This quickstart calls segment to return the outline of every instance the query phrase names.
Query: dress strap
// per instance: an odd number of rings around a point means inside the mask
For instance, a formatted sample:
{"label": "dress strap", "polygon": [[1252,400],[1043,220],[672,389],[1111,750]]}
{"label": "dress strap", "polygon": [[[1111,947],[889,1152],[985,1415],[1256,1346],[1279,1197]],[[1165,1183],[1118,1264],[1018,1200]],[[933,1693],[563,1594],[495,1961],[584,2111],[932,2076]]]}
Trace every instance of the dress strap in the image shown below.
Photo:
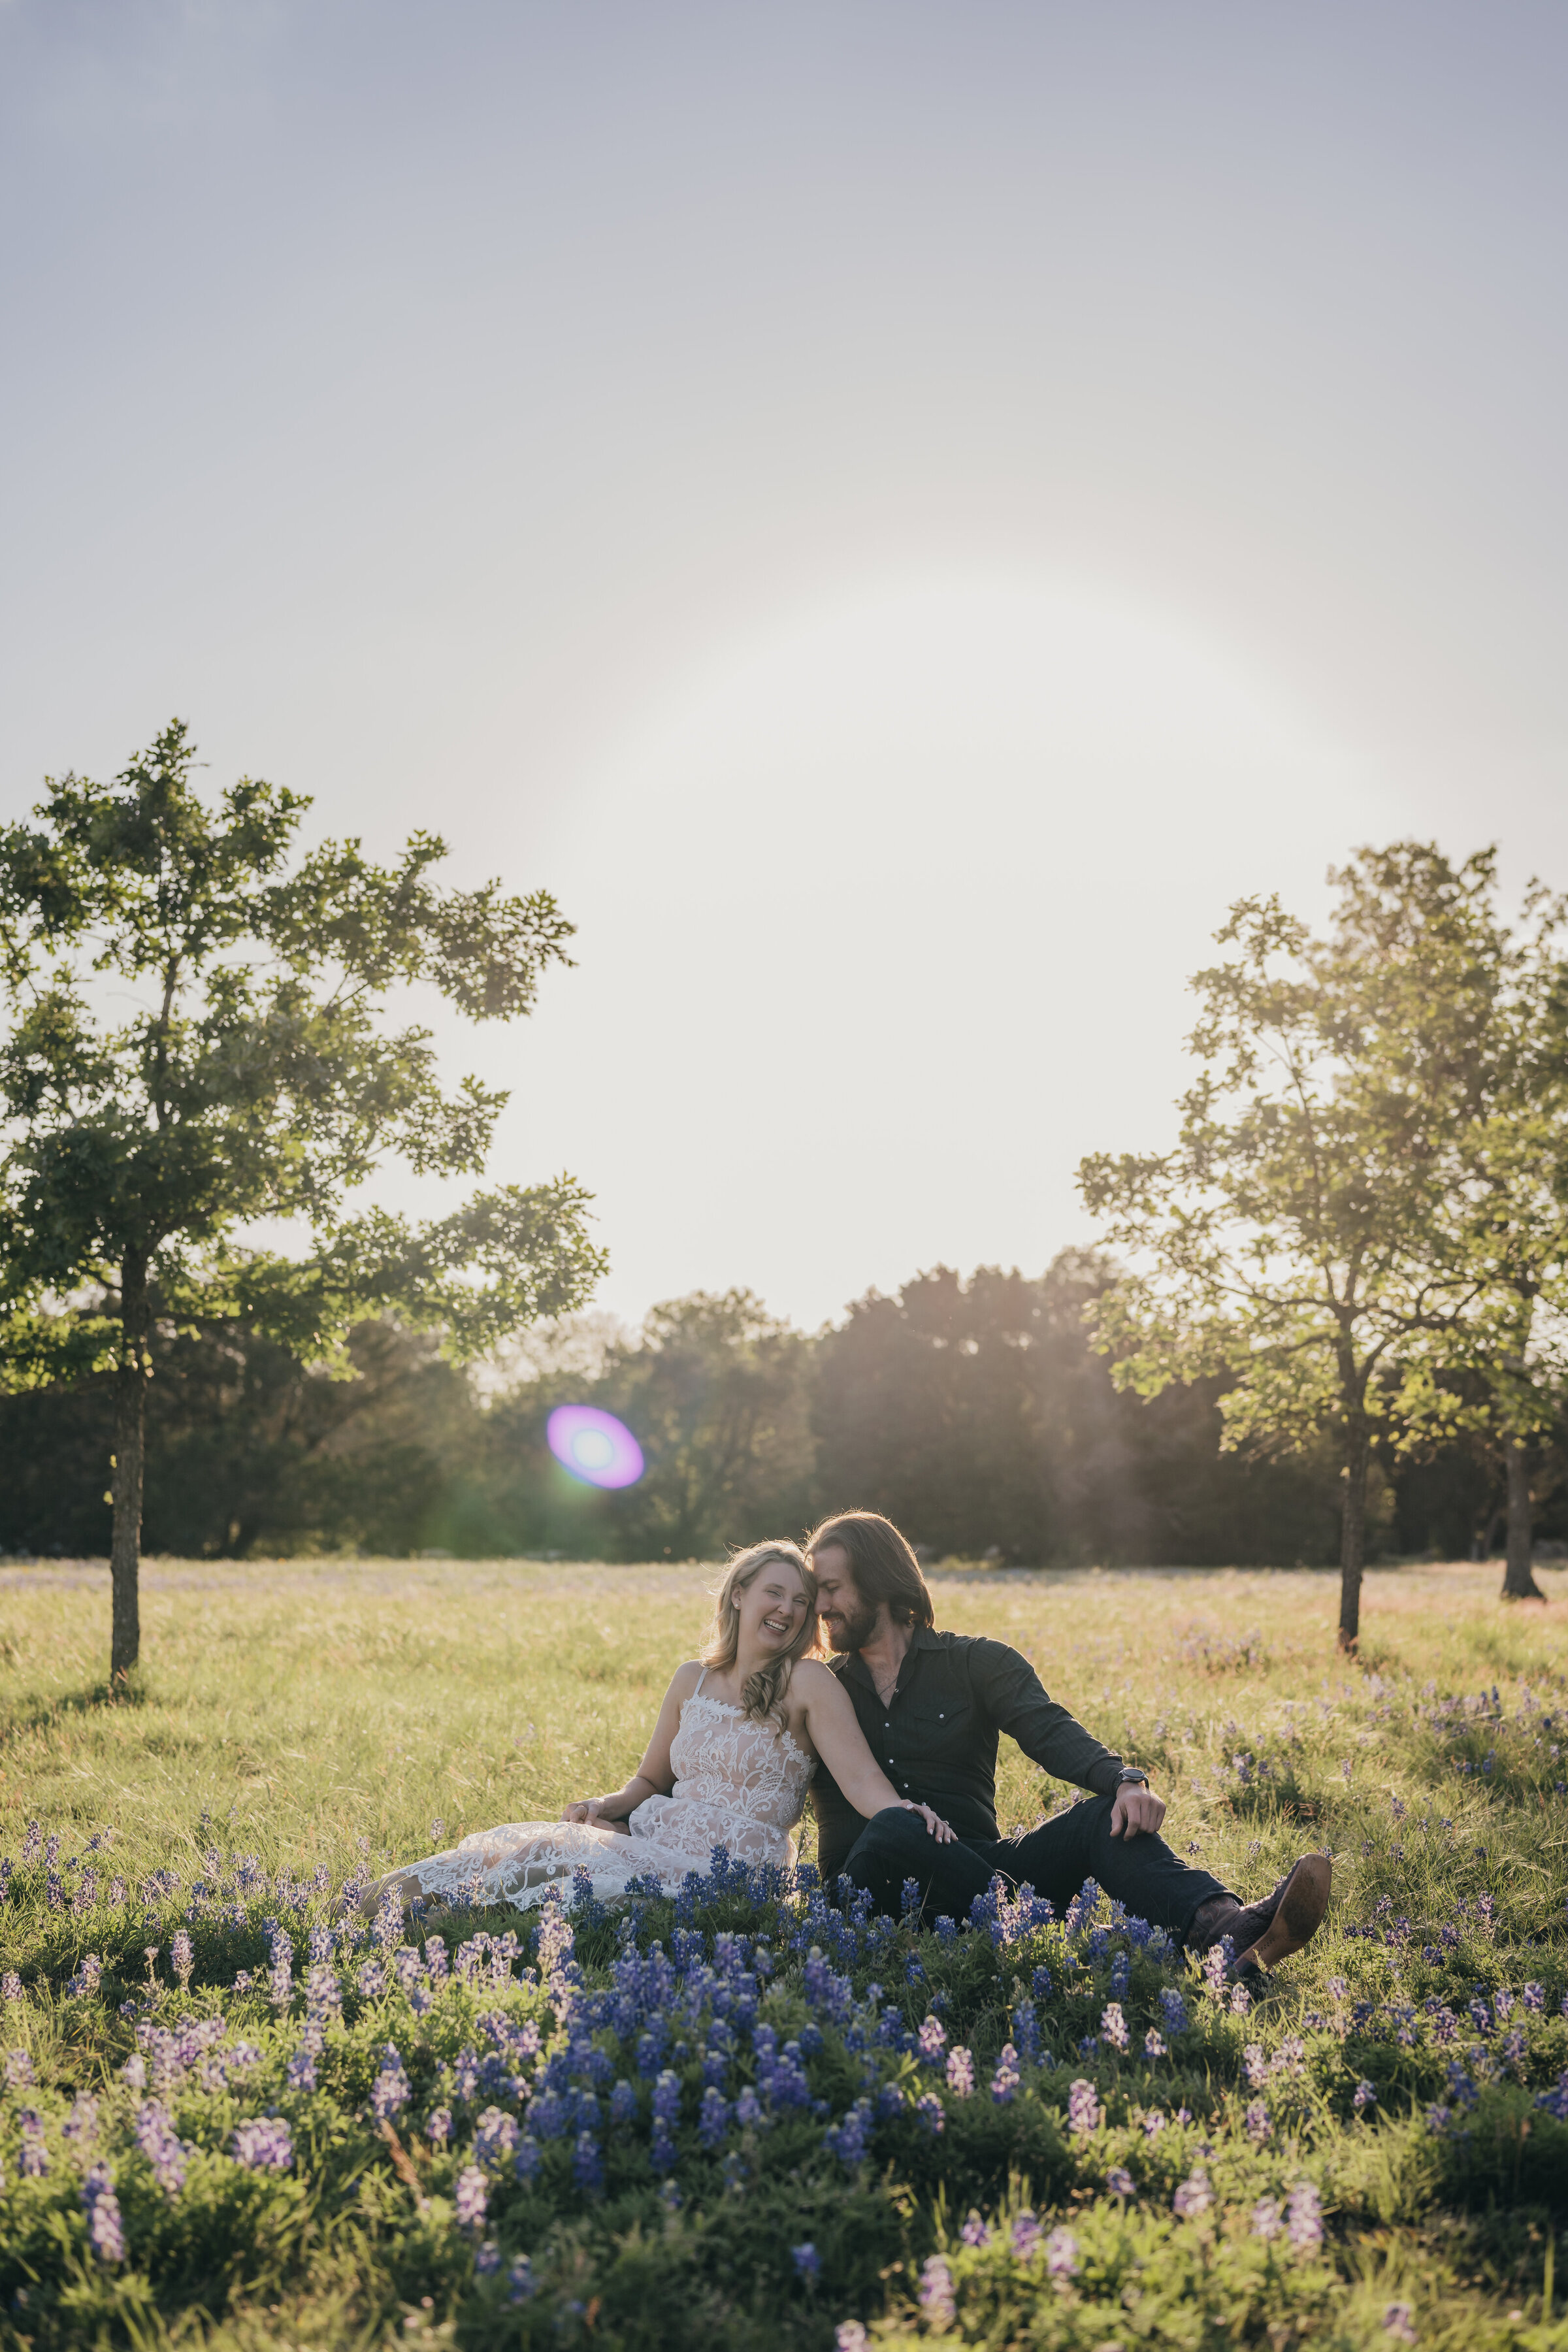
{"label": "dress strap", "polygon": [[689,1696],[693,1698],[700,1695],[706,1678],[707,1668],[704,1664],[700,1671],[698,1684]]}

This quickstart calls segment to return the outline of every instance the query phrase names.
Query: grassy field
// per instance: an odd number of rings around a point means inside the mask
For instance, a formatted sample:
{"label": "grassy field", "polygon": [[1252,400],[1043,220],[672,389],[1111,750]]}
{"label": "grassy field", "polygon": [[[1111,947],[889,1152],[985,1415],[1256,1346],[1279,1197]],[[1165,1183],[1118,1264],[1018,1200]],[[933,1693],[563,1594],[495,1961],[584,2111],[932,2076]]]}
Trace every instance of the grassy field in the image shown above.
{"label": "grassy field", "polygon": [[[1335,1660],[1333,1580],[1308,1573],[939,1575],[938,1622],[1013,1641],[1092,1728],[1155,1771],[1173,1844],[1251,1893],[1309,1844],[1334,1853],[1337,1896],[1328,1929],[1250,2012],[1106,1908],[1064,1923],[1006,1913],[955,1936],[877,1929],[802,1894],[722,1882],[616,1916],[575,1914],[575,1960],[531,1949],[532,1920],[474,1915],[466,1955],[330,1934],[342,1883],[496,1821],[547,1817],[630,1768],[670,1669],[695,1648],[707,1603],[698,1571],[525,1563],[156,1564],[144,1572],[142,1675],[130,1703],[106,1701],[107,1579],[92,1566],[0,1569],[0,1851],[13,1860],[0,1920],[0,2042],[13,2053],[0,2117],[0,2346],[361,2343],[784,2347],[926,2340],[1083,2347],[1502,2342],[1567,2347],[1552,2236],[1568,2220],[1568,1694],[1563,1608],[1500,1608],[1496,1568],[1410,1569],[1369,1579],[1359,1662]],[[1005,1829],[1067,1799],[1007,1746],[1000,1790]],[[472,1935],[511,1927],[521,1950],[475,1951]],[[800,2053],[774,2072],[766,2029]]]}

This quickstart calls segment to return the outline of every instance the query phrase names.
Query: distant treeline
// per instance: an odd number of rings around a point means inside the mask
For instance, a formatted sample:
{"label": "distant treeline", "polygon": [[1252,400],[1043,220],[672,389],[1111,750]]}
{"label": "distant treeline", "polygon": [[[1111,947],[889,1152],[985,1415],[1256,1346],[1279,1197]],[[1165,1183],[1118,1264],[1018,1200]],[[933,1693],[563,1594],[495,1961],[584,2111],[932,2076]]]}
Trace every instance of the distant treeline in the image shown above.
{"label": "distant treeline", "polygon": [[[1038,1278],[982,1268],[966,1281],[944,1268],[917,1276],[894,1297],[871,1293],[816,1337],[780,1323],[750,1293],[699,1294],[656,1307],[639,1334],[584,1351],[580,1329],[539,1350],[526,1375],[489,1392],[437,1354],[434,1341],[382,1321],[363,1324],[352,1339],[354,1377],[335,1381],[270,1342],[226,1329],[156,1336],[149,1406],[144,1532],[148,1551],[226,1557],[345,1549],[395,1555],[437,1550],[469,1557],[549,1553],[616,1560],[720,1556],[727,1545],[802,1529],[825,1510],[862,1505],[886,1511],[928,1552],[1028,1564],[1328,1565],[1338,1556],[1340,1485],[1330,1449],[1258,1460],[1219,1451],[1218,1381],[1173,1388],[1149,1402],[1118,1391],[1086,1338],[1082,1310],[1111,1276],[1103,1258],[1069,1251]],[[109,1549],[111,1402],[104,1383],[0,1397],[0,1550],[99,1556]],[[1475,1439],[1376,1465],[1373,1494],[1373,1554],[1480,1556],[1497,1548],[1503,1524],[1503,1474],[1487,1445]],[[560,1402],[595,1402],[626,1421],[644,1446],[647,1472],[634,1488],[605,1494],[572,1479],[548,1454],[544,1423]],[[1534,1477],[1539,1537],[1568,1536],[1568,1485],[1559,1450],[1544,1449]]]}

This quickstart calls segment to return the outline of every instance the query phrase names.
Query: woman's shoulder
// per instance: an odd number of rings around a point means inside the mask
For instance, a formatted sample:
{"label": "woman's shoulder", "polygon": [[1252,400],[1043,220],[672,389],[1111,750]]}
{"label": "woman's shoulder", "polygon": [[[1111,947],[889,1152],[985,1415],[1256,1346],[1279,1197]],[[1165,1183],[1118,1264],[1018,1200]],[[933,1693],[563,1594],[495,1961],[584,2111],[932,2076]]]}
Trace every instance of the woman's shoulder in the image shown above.
{"label": "woman's shoulder", "polygon": [[693,1659],[683,1662],[675,1671],[668,1687],[669,1693],[683,1699],[692,1695],[702,1676],[704,1669],[700,1660]]}
{"label": "woman's shoulder", "polygon": [[791,1691],[805,1700],[816,1695],[824,1693],[829,1685],[836,1688],[839,1686],[838,1676],[824,1663],[818,1660],[801,1659],[794,1665],[791,1681]]}

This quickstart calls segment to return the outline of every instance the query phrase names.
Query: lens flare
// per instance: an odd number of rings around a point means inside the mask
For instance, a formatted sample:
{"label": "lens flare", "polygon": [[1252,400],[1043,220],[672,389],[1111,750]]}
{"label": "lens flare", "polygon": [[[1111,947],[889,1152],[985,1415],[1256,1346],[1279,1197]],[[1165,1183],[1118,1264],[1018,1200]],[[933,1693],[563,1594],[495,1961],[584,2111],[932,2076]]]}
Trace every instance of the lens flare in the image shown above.
{"label": "lens flare", "polygon": [[645,1465],[641,1448],[630,1431],[614,1415],[595,1407],[564,1405],[553,1409],[547,1423],[547,1441],[553,1455],[572,1475],[601,1488],[622,1488],[634,1483],[643,1475]]}

